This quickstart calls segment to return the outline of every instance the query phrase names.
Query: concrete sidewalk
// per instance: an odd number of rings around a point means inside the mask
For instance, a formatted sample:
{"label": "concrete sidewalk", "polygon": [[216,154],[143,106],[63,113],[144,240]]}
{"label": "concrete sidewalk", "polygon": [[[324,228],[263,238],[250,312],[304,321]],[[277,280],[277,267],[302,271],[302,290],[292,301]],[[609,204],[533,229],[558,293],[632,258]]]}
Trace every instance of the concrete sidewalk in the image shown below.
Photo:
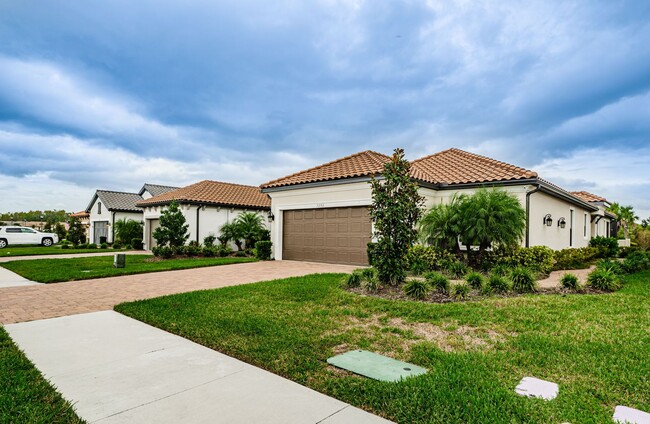
{"label": "concrete sidewalk", "polygon": [[78,414],[90,423],[248,423],[285,424],[296,423],[351,424],[390,423],[383,419],[273,374],[187,340],[111,311],[105,311],[8,325],[5,329],[27,356],[74,406]]}
{"label": "concrete sidewalk", "polygon": [[23,277],[17,274],[2,267],[0,267],[0,288],[14,287],[18,287],[34,285],[40,285],[40,283],[34,282]]}
{"label": "concrete sidewalk", "polygon": [[129,255],[137,254],[144,255],[151,255],[152,252],[143,250],[137,251],[108,251],[98,250],[97,253],[75,253],[71,248],[71,253],[59,254],[39,255],[17,256],[0,257],[0,263],[21,260],[55,259],[78,258],[82,257],[105,256],[112,256],[118,253],[123,253]]}

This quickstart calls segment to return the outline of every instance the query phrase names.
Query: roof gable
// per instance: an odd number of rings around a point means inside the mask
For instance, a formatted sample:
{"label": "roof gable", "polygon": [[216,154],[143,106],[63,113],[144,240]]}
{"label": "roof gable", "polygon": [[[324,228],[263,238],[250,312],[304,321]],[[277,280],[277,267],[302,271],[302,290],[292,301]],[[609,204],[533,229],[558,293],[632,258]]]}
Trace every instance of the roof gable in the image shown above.
{"label": "roof gable", "polygon": [[161,185],[145,183],[138,193],[141,197],[145,192],[145,191],[150,193],[152,197],[158,196],[171,191],[179,189],[181,187],[177,187]]}
{"label": "roof gable", "polygon": [[507,181],[537,178],[536,172],[522,168],[503,162],[455,148],[452,148],[441,152],[415,160],[411,162],[411,171],[414,178],[421,181],[436,184],[452,184],[481,183]]}
{"label": "roof gable", "polygon": [[86,212],[90,212],[91,209],[96,200],[99,199],[107,210],[141,212],[141,209],[136,206],[137,202],[141,201],[142,197],[136,193],[121,192],[105,190],[97,190],[86,210]]}
{"label": "roof gable", "polygon": [[300,184],[349,178],[375,175],[383,171],[385,163],[389,161],[390,157],[374,151],[367,150],[348,156],[305,170],[271,181],[261,185],[262,189]]}
{"label": "roof gable", "polygon": [[255,208],[270,208],[271,203],[270,198],[257,187],[216,181],[206,180],[144,200],[140,199],[137,206],[142,207],[157,205],[162,205],[170,203],[173,199],[181,203],[201,203],[208,204],[237,206]]}

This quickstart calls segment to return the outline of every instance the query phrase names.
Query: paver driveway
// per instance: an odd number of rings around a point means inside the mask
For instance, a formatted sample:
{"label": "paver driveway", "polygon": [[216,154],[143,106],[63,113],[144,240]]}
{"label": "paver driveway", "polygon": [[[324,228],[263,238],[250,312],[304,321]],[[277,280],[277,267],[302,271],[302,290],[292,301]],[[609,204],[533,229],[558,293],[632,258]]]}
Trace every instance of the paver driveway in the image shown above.
{"label": "paver driveway", "polygon": [[0,323],[7,324],[112,309],[114,305],[124,302],[204,289],[208,289],[316,273],[339,272],[351,272],[355,267],[343,265],[289,261],[269,261],[172,271],[143,274],[22,287],[0,288]]}

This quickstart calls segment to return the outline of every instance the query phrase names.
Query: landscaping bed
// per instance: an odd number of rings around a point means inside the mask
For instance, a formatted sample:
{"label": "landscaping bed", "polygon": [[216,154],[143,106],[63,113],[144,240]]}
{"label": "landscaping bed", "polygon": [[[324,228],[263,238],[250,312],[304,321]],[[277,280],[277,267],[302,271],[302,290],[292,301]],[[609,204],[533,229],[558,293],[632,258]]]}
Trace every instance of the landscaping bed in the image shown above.
{"label": "landscaping bed", "polygon": [[[447,423],[558,422],[609,423],[615,407],[619,404],[650,411],[650,362],[646,359],[650,346],[650,335],[647,324],[650,320],[650,271],[626,276],[626,285],[621,290],[605,295],[583,295],[492,297],[479,302],[460,302],[441,304],[385,299],[351,293],[341,288],[346,276],[334,274],[315,275],[169,296],[118,305],[115,310],[270,371],[356,406],[400,423]],[[396,383],[378,382],[327,365],[326,358],[353,349],[366,349],[427,368],[427,374]],[[531,376],[559,383],[559,396],[551,401],[525,398],[515,394],[514,389],[523,376]]]}
{"label": "landscaping bed", "polygon": [[85,423],[76,414],[69,403],[46,381],[40,373],[11,340],[4,329],[0,326],[0,422],[5,423]]}
{"label": "landscaping bed", "polygon": [[113,256],[101,256],[76,258],[21,260],[7,262],[0,265],[30,280],[43,283],[51,283],[144,273],[205,267],[250,262],[255,262],[256,258],[241,257],[185,258],[152,260],[153,256],[149,255],[127,255],[125,268],[113,268]]}

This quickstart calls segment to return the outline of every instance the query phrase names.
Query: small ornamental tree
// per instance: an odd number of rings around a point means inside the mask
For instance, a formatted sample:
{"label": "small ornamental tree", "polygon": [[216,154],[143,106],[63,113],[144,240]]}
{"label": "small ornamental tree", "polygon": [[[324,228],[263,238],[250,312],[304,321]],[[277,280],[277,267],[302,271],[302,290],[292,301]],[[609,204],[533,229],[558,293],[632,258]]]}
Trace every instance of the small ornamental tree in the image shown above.
{"label": "small ornamental tree", "polygon": [[54,227],[54,231],[57,235],[60,241],[66,238],[67,236],[67,231],[64,226],[60,223],[56,223]]}
{"label": "small ornamental tree", "polygon": [[377,270],[379,280],[383,283],[394,285],[404,282],[408,265],[407,256],[409,249],[417,239],[417,232],[415,225],[421,217],[424,198],[418,194],[418,185],[410,178],[410,164],[404,157],[404,150],[399,148],[394,150],[391,160],[385,164],[381,178],[372,178],[370,183],[372,187],[372,204],[370,210],[370,216],[374,226],[374,236],[377,242],[374,248],[373,257],[373,264]]}
{"label": "small ornamental tree", "polygon": [[156,228],[153,233],[153,236],[159,246],[167,246],[174,247],[183,246],[189,237],[188,229],[189,227],[183,214],[182,213],[176,200],[173,200],[167,209],[162,212],[160,216],[160,227]]}
{"label": "small ornamental tree", "polygon": [[81,243],[85,243],[85,233],[83,228],[79,220],[75,217],[70,219],[69,228],[67,236],[67,240],[71,242],[75,247]]}

